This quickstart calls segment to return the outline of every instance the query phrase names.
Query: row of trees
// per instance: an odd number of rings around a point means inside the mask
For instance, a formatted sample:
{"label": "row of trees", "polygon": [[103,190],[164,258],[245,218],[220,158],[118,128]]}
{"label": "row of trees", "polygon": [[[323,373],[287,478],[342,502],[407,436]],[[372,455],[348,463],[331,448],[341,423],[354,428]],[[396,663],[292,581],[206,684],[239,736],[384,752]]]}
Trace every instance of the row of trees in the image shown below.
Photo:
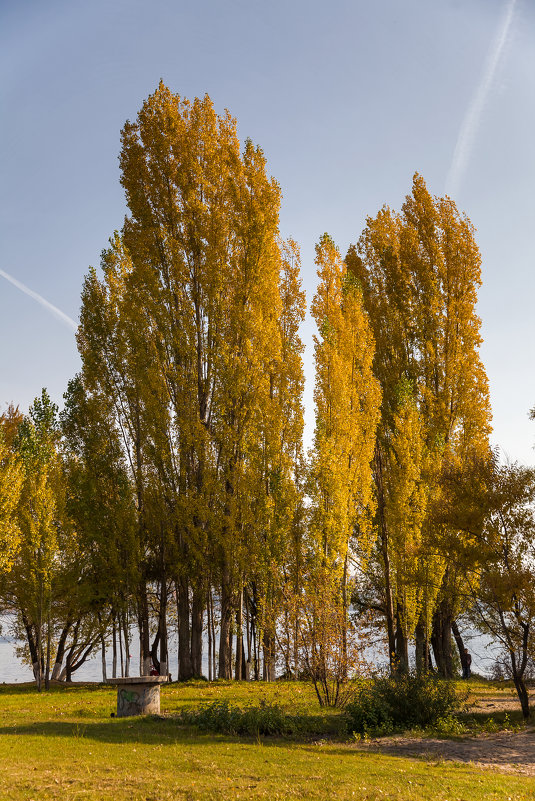
{"label": "row of trees", "polygon": [[[189,103],[160,85],[122,134],[120,162],[129,215],[102,255],[101,274],[91,269],[84,283],[78,343],[84,369],[69,384],[61,416],[43,392],[25,419],[12,409],[3,415],[0,460],[1,593],[6,607],[16,610],[38,682],[70,675],[96,647],[113,647],[113,671],[128,672],[129,640],[134,623],[140,636],[140,673],[169,673],[168,632],[171,621],[178,633],[178,677],[184,679],[202,674],[203,644],[208,646],[208,678],[274,678],[277,662],[288,676],[312,675],[321,701],[340,703],[340,689],[361,658],[365,631],[384,631],[392,672],[409,669],[409,643],[414,642],[417,668],[453,675],[452,632],[463,650],[457,621],[475,607],[488,615],[490,601],[483,574],[482,542],[492,550],[500,534],[492,522],[504,510],[496,488],[503,475],[489,449],[490,411],[486,374],[479,358],[480,322],[475,311],[481,263],[472,226],[449,198],[433,198],[418,174],[399,214],[383,207],[343,258],[327,234],[316,246],[318,285],[311,309],[318,331],[315,341],[315,436],[309,455],[303,456],[303,346],[298,332],[306,311],[297,244],[279,239],[280,188],[267,174],[263,152],[248,140],[241,152],[233,118],[216,114],[208,97]],[[516,505],[526,512],[531,477],[526,472]]]}

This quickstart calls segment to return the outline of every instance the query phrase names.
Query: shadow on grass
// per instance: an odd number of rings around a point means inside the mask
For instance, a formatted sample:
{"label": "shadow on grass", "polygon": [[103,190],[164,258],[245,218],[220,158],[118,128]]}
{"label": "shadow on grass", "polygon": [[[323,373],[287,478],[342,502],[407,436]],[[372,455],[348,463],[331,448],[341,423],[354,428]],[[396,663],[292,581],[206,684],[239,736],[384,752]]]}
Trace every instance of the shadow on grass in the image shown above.
{"label": "shadow on grass", "polygon": [[483,737],[470,737],[460,740],[443,740],[405,737],[376,740],[363,744],[344,745],[338,740],[324,740],[315,743],[295,737],[287,738],[267,736],[259,738],[200,732],[193,728],[180,725],[175,719],[147,718],[116,719],[98,722],[42,722],[18,726],[0,728],[0,736],[57,738],[102,743],[108,747],[141,745],[162,747],[193,746],[205,749],[236,744],[244,748],[259,746],[275,749],[297,748],[318,757],[324,746],[329,758],[346,758],[352,753],[356,760],[374,754],[395,759],[412,759],[436,764],[451,762],[468,766],[472,763],[486,764],[496,768],[505,767],[535,774],[535,733],[532,729],[516,732],[501,732]]}
{"label": "shadow on grass", "polygon": [[[54,721],[42,721],[0,727],[0,735],[25,736],[40,736],[48,738],[68,738],[85,739],[114,744],[137,744],[174,745],[179,741],[202,744],[213,742],[238,742],[246,744],[280,745],[286,747],[292,743],[298,744],[309,743],[320,738],[331,741],[339,741],[345,737],[346,731],[342,720],[337,721],[335,726],[332,719],[326,719],[319,716],[307,718],[305,730],[288,736],[276,735],[236,735],[229,733],[218,733],[201,730],[194,726],[183,724],[178,716],[160,717],[147,716],[130,718],[116,718],[97,722],[84,720]],[[76,709],[77,717],[85,717]]]}
{"label": "shadow on grass", "polygon": [[43,690],[40,694],[37,688],[35,682],[30,682],[11,684],[0,684],[0,695],[32,695],[45,697],[49,695],[54,695],[75,694],[81,692],[100,692],[104,690],[116,691],[116,688],[104,683],[93,683],[73,682],[68,684],[64,682],[57,682],[53,681],[48,690]]}

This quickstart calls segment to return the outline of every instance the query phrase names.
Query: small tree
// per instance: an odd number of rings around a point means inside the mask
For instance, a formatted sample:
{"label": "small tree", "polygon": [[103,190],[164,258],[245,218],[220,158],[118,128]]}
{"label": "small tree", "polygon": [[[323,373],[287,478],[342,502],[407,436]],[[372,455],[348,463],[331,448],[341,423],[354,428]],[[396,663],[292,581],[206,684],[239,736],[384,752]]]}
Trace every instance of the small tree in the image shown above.
{"label": "small tree", "polygon": [[509,659],[511,673],[525,719],[530,717],[529,701],[524,677],[530,654],[535,652],[535,588],[533,580],[533,566],[535,558],[535,518],[533,505],[535,500],[535,470],[515,464],[495,467],[488,497],[489,506],[487,518],[478,544],[479,556],[477,563],[468,573],[474,601],[472,612],[473,621],[481,631],[488,634],[503,647]]}
{"label": "small tree", "polygon": [[434,515],[436,522],[455,532],[451,545],[458,573],[463,579],[464,594],[468,596],[469,616],[476,627],[499,644],[507,659],[525,719],[531,716],[524,678],[530,655],[534,653],[535,591],[533,584],[533,567],[535,555],[535,470],[515,464],[499,465],[498,454],[489,452],[483,457],[475,451],[463,464],[456,462],[445,463],[442,473],[442,493]]}
{"label": "small tree", "polygon": [[365,667],[363,655],[364,645],[362,633],[348,616],[346,608],[340,602],[340,587],[338,581],[324,569],[309,577],[304,589],[300,622],[301,655],[303,671],[313,682],[320,706],[343,707],[353,698],[354,687],[350,679],[362,674]]}
{"label": "small tree", "polygon": [[28,415],[20,423],[14,442],[14,448],[24,468],[24,479],[17,511],[17,517],[21,535],[19,548],[6,585],[8,595],[19,612],[27,636],[36,682],[40,690],[43,681],[48,688],[53,632],[53,584],[54,578],[69,547],[69,535],[65,524],[64,505],[65,486],[61,460],[57,448],[59,433],[57,425],[57,408],[43,388],[41,396],[34,401]]}

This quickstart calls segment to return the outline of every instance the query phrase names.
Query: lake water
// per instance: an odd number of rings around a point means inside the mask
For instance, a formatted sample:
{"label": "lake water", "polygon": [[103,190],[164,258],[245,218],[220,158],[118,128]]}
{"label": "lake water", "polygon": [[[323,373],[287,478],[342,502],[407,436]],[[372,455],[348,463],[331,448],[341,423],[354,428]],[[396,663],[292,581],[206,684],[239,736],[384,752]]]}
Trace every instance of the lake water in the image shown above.
{"label": "lake water", "polygon": [[[30,667],[24,664],[17,656],[15,652],[17,641],[9,635],[9,618],[4,616],[0,619],[2,635],[0,635],[0,683],[18,683],[32,681],[33,675]],[[472,671],[482,675],[490,675],[495,661],[496,647],[491,645],[487,638],[465,632],[463,636],[467,647],[472,655]],[[102,666],[100,650],[89,660],[73,675],[73,681],[102,681]],[[169,645],[169,669],[173,677],[176,678],[178,661],[177,646],[177,639],[171,635]],[[134,631],[131,646],[131,652],[130,675],[139,675],[139,650],[136,636]],[[111,678],[112,670],[112,654],[110,648],[107,653],[107,675]],[[208,676],[207,653],[207,643],[203,650],[203,674]],[[120,662],[117,669],[120,670]]]}
{"label": "lake water", "polygon": [[[21,683],[33,680],[33,673],[30,667],[26,665],[17,657],[15,649],[18,643],[16,639],[9,634],[10,628],[9,616],[3,615],[0,619],[0,629],[2,633],[0,637],[0,683]],[[73,675],[73,681],[102,681],[102,662],[100,648],[97,652],[82,665]],[[130,665],[130,675],[139,675],[139,644],[134,630],[130,647],[131,656]],[[177,638],[171,636],[169,642],[169,671],[176,680],[178,664]],[[112,674],[112,652],[110,647],[107,652],[107,671],[108,679]],[[207,654],[207,645],[203,654],[203,671],[208,675]],[[120,671],[120,658],[118,652],[118,671]]]}

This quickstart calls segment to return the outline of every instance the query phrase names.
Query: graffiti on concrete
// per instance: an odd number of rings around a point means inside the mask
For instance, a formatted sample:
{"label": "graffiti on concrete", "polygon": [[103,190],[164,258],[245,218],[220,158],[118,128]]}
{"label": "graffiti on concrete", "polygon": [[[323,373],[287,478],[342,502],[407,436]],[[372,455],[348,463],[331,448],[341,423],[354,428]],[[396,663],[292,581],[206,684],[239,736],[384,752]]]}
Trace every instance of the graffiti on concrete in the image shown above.
{"label": "graffiti on concrete", "polygon": [[124,688],[120,688],[118,692],[117,705],[117,712],[118,716],[126,716],[134,714],[139,714],[139,693],[135,691]]}

